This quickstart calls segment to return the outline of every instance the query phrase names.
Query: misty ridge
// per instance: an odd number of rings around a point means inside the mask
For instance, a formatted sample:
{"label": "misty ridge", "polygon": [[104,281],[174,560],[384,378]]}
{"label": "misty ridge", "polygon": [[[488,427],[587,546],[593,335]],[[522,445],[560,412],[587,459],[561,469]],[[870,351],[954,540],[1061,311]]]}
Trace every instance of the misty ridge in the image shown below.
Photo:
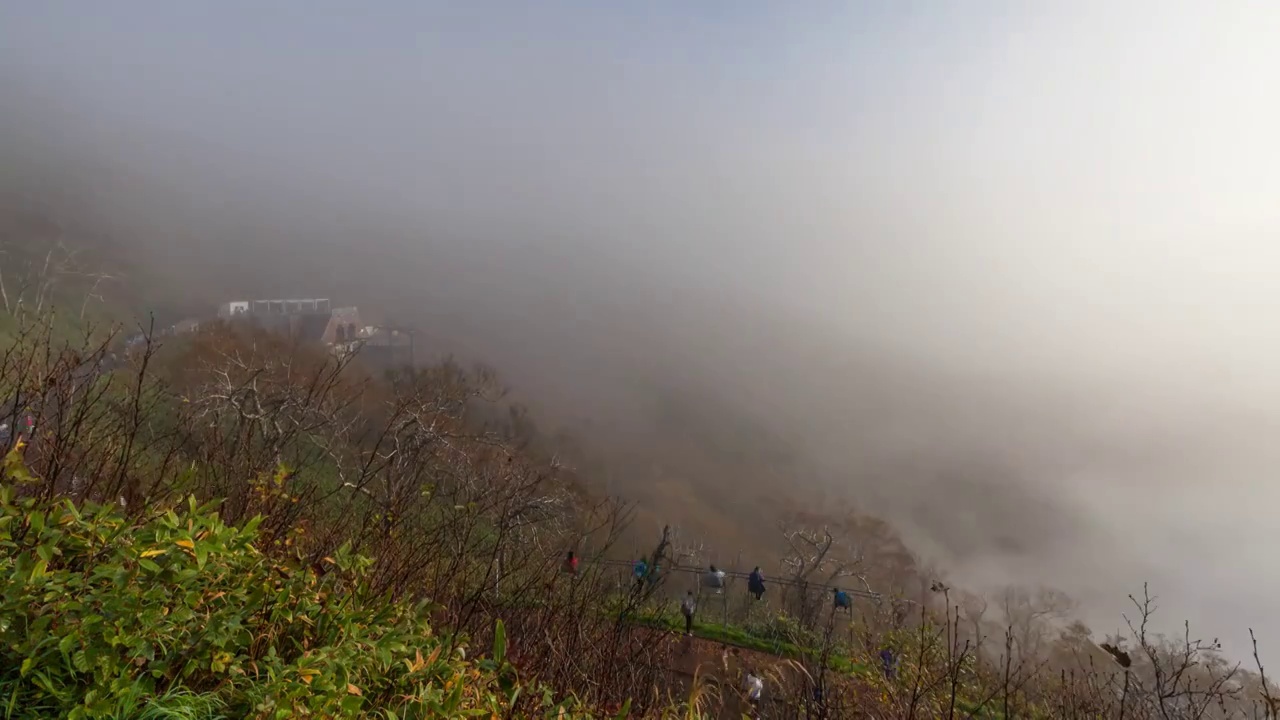
{"label": "misty ridge", "polygon": [[[699,536],[723,559],[768,549],[752,539],[775,524],[774,507],[847,507],[889,522],[920,557],[955,584],[983,593],[1009,585],[1052,586],[1075,598],[1086,621],[1113,622],[1127,595],[1149,579],[1175,615],[1220,632],[1232,652],[1244,652],[1246,625],[1276,636],[1268,596],[1280,588],[1280,577],[1267,569],[1275,445],[1277,384],[1267,369],[1274,345],[1225,345],[1251,330],[1177,309],[1159,316],[1161,288],[1142,288],[1131,278],[1161,271],[1151,244],[1103,257],[1132,271],[1114,276],[1146,299],[1116,312],[1090,307],[1091,287],[1053,297],[1054,281],[1070,286],[1072,267],[1043,276],[1027,250],[979,238],[991,225],[958,228],[959,209],[931,228],[920,217],[946,209],[937,197],[871,216],[875,202],[823,169],[778,202],[772,227],[754,178],[732,178],[737,168],[785,175],[819,155],[810,147],[795,147],[795,159],[754,158],[770,135],[723,131],[717,153],[736,151],[749,160],[714,168],[723,155],[696,155],[703,172],[665,184],[657,168],[587,129],[577,149],[541,125],[562,115],[536,115],[529,136],[517,135],[503,103],[535,102],[539,87],[498,100],[440,91],[460,117],[438,127],[393,104],[365,119],[349,107],[364,100],[299,93],[288,102],[255,104],[273,87],[265,82],[230,94],[234,73],[204,77],[228,98],[218,114],[201,113],[220,104],[193,86],[185,103],[169,97],[174,77],[92,77],[33,60],[0,69],[6,108],[0,120],[5,195],[44,208],[80,243],[100,248],[121,270],[118,289],[141,319],[150,311],[170,322],[236,297],[330,296],[420,331],[424,351],[488,363],[546,431],[572,441],[578,469],[602,490],[639,501],[654,534],[667,522]],[[833,252],[827,237],[848,226],[812,228],[808,217],[847,203],[857,220],[847,256]],[[1019,233],[1035,234],[1037,219],[1013,198],[1005,205]],[[680,140],[654,130],[653,146],[680,153]],[[1040,283],[1046,295],[1033,298],[1005,290]],[[478,118],[492,119],[471,137],[459,129]],[[1243,323],[1228,297],[1217,310]],[[1255,222],[1241,234],[1275,232]],[[294,65],[283,61],[275,71],[286,80]]]}

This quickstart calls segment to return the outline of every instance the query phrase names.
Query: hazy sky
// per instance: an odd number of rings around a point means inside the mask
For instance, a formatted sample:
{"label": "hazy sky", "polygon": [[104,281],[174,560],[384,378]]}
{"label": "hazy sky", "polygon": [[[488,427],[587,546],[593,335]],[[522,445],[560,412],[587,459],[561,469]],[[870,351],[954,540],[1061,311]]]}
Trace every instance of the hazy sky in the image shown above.
{"label": "hazy sky", "polygon": [[[519,378],[524,361],[550,386],[571,394],[573,361],[622,378],[640,366],[635,336],[654,342],[653,355],[688,361],[689,383],[735,374],[786,418],[812,419],[810,450],[823,467],[858,468],[844,441],[858,432],[868,454],[999,457],[1050,516],[1085,518],[1092,540],[1068,531],[1020,560],[975,554],[951,559],[975,575],[1027,573],[1088,598],[1151,575],[1170,585],[1168,605],[1198,621],[1264,625],[1280,644],[1267,593],[1280,591],[1280,571],[1271,570],[1280,401],[1280,4],[1273,0],[1082,2],[535,2],[60,2],[0,4],[0,121],[12,157],[94,165],[94,193],[144,187],[176,221],[167,226],[162,259],[235,278],[254,273],[223,249],[236,243],[375,254],[390,259],[373,280],[401,288],[406,277],[431,278],[396,299],[449,317],[490,353],[520,347],[521,358],[495,359]],[[884,416],[859,415],[858,376],[844,353],[872,347],[915,364],[941,388],[981,380],[981,391],[884,390]],[[926,526],[908,495],[940,492],[925,473],[884,508],[902,526]],[[995,412],[981,399],[988,391],[1012,408]],[[1052,396],[1054,421],[1037,420]]]}

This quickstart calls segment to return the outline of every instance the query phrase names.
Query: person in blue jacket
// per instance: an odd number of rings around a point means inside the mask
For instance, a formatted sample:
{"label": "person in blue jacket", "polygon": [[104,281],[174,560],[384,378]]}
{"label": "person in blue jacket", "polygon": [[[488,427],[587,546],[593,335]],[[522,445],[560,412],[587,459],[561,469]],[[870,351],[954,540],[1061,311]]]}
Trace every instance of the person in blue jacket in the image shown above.
{"label": "person in blue jacket", "polygon": [[765,585],[763,576],[759,567],[757,566],[748,577],[748,590],[757,601],[761,600],[765,590]]}
{"label": "person in blue jacket", "polygon": [[849,595],[844,591],[838,588],[834,588],[834,608],[848,610],[851,608],[851,601]]}
{"label": "person in blue jacket", "polygon": [[641,558],[634,563],[633,568],[633,576],[638,588],[643,588],[644,582],[648,574],[648,565],[645,559]]}

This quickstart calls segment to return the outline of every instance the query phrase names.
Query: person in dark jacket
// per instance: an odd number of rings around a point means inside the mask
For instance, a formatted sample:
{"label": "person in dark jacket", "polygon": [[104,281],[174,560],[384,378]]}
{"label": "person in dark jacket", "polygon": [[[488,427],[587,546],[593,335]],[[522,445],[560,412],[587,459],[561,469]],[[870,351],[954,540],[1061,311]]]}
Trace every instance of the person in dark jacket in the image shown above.
{"label": "person in dark jacket", "polygon": [[886,647],[881,650],[879,654],[882,664],[882,669],[886,678],[891,680],[896,674],[896,658],[893,651],[890,647]]}
{"label": "person in dark jacket", "polygon": [[757,601],[761,600],[765,590],[765,585],[762,573],[758,565],[749,576],[748,581],[748,589]]}
{"label": "person in dark jacket", "polygon": [[646,578],[649,574],[648,564],[643,557],[634,563],[633,568],[633,575],[638,589],[643,589]]}
{"label": "person in dark jacket", "polygon": [[576,575],[578,570],[579,561],[574,552],[571,549],[567,554],[563,567],[564,572],[571,575]]}

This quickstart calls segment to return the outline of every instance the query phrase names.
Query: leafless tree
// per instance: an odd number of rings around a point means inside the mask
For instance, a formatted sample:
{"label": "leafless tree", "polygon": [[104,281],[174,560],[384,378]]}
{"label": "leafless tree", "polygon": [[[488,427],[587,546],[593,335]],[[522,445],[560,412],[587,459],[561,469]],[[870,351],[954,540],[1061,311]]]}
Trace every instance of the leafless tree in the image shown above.
{"label": "leafless tree", "polygon": [[807,527],[791,520],[779,522],[778,529],[787,547],[782,562],[797,615],[805,626],[816,628],[823,599],[819,596],[826,587],[836,586],[847,580],[853,581],[862,591],[872,592],[865,573],[866,558],[859,550],[837,535],[830,525]]}
{"label": "leafless tree", "polygon": [[1008,586],[1000,593],[1000,609],[1003,613],[1005,625],[1013,631],[1013,649],[1018,659],[1034,663],[1046,660],[1048,642],[1060,631],[1060,626],[1075,608],[1075,603],[1064,593],[1053,588],[1041,587],[1030,590],[1020,587]]}

